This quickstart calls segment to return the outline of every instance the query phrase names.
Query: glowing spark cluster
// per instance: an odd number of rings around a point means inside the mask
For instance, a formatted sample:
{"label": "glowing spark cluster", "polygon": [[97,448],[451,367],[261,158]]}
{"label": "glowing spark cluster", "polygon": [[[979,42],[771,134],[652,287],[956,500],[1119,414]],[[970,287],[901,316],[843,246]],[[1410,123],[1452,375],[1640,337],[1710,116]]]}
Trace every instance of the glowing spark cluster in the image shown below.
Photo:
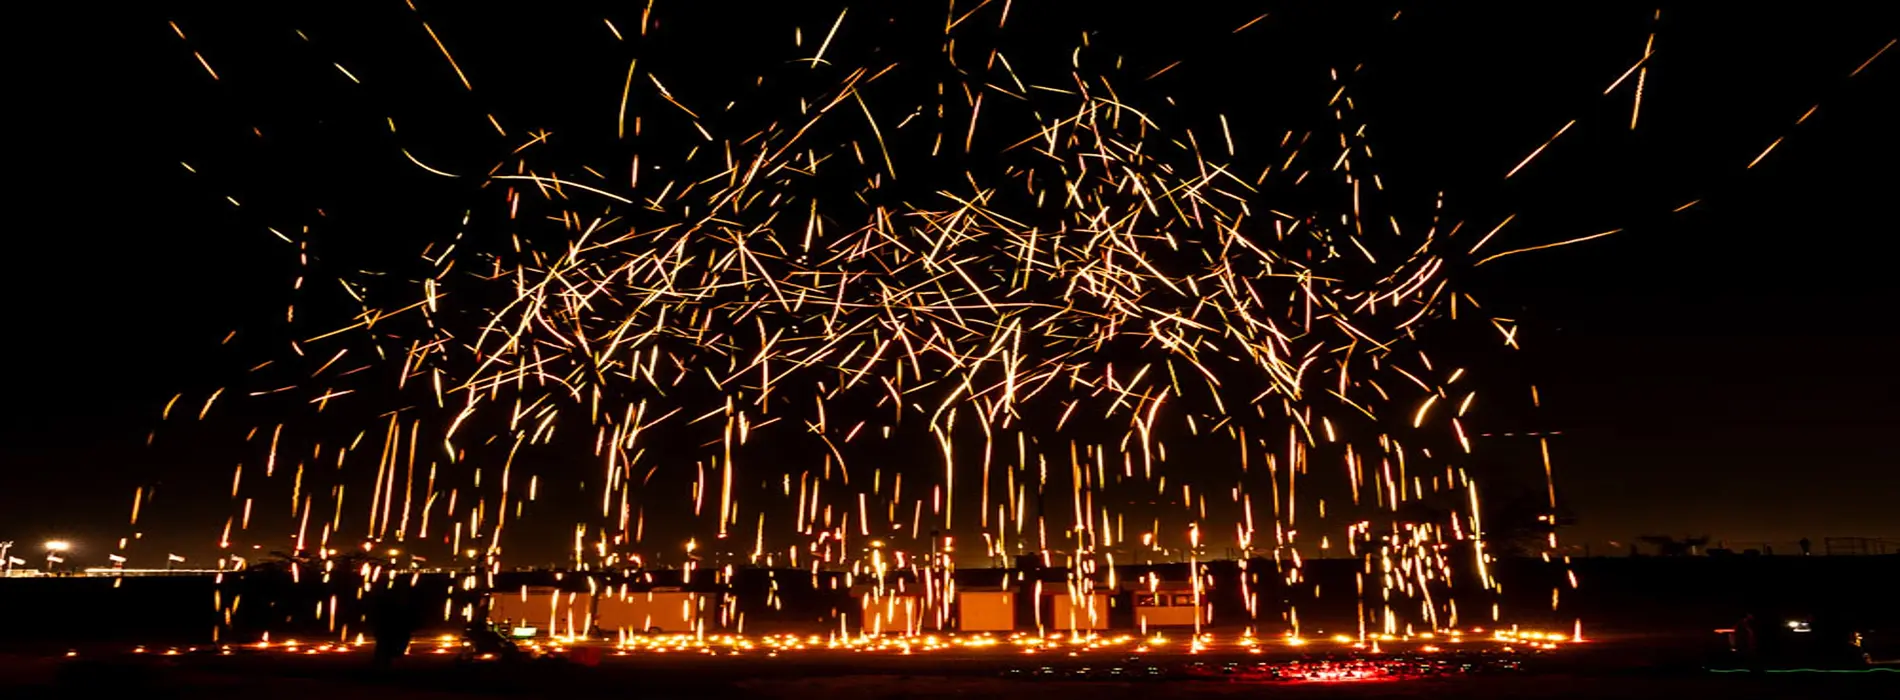
{"label": "glowing spark cluster", "polygon": [[[235,511],[219,539],[226,548],[253,526],[253,505],[288,516],[287,549],[314,562],[361,550],[361,573],[418,567],[422,557],[498,570],[510,526],[550,492],[583,492],[588,506],[542,514],[573,521],[571,567],[637,569],[666,554],[720,577],[734,565],[843,570],[879,583],[895,572],[920,572],[928,606],[947,610],[953,563],[1028,555],[1071,570],[1070,595],[1117,587],[1116,564],[1234,555],[1270,561],[1287,585],[1302,582],[1301,558],[1322,555],[1359,559],[1360,639],[1458,625],[1457,580],[1492,589],[1478,481],[1464,466],[1476,389],[1467,369],[1433,357],[1433,338],[1470,334],[1517,347],[1515,321],[1490,315],[1456,284],[1477,263],[1608,234],[1480,256],[1501,223],[1472,245],[1460,222],[1387,202],[1367,126],[1350,97],[1352,71],[1334,71],[1328,127],[1264,133],[1129,87],[1174,69],[1090,72],[1121,60],[1078,45],[1069,66],[1017,68],[1003,52],[956,45],[958,26],[980,11],[1008,18],[1004,4],[946,18],[940,74],[898,61],[853,66],[849,11],[822,25],[823,39],[756,85],[816,84],[809,90],[693,105],[635,59],[604,99],[617,141],[672,123],[683,137],[617,154],[563,152],[547,130],[493,128],[516,141],[486,171],[461,169],[439,149],[395,150],[422,172],[478,185],[478,196],[408,270],[339,278],[356,318],[300,334],[287,355],[254,367],[252,398],[309,411],[249,431],[259,456],[231,474]],[[480,92],[454,56],[469,39],[420,24],[464,90]],[[282,237],[307,269],[323,236],[308,229]],[[917,75],[938,75],[934,101],[897,101]],[[1570,121],[1507,173],[1515,176],[1577,123]],[[1208,580],[1183,581],[1198,609]],[[378,79],[337,65],[354,85]],[[195,413],[211,415],[222,388]],[[288,310],[293,329],[313,323]]]}

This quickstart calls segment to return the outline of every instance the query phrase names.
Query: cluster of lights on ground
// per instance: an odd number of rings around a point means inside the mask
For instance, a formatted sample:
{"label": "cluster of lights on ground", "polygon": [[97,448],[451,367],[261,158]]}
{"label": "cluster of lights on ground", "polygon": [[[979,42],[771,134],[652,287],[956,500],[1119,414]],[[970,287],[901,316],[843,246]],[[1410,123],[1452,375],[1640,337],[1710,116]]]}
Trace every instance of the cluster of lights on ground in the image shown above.
{"label": "cluster of lights on ground", "polygon": [[[1432,653],[1456,649],[1505,653],[1527,650],[1551,650],[1585,641],[1579,635],[1525,630],[1485,630],[1477,628],[1468,633],[1460,629],[1406,636],[1378,634],[1361,640],[1348,635],[1313,638],[1290,635],[1264,639],[1244,633],[1224,640],[1212,633],[1174,637],[1161,633],[1147,634],[1054,633],[1041,636],[1029,633],[989,634],[864,635],[849,637],[783,634],[754,636],[731,634],[708,635],[674,634],[632,635],[610,640],[575,636],[553,636],[524,641],[524,647],[536,652],[563,653],[576,648],[599,648],[620,657],[637,654],[686,654],[741,656],[757,652],[769,657],[796,652],[852,652],[908,655],[928,652],[1001,650],[1025,654],[1055,653],[1077,656],[1090,652],[1172,653],[1236,652],[1262,654],[1277,646],[1289,649],[1312,647],[1324,651],[1349,651],[1376,654],[1402,651]],[[372,643],[359,634],[353,642],[306,643],[293,639],[274,641],[266,638],[251,644],[164,649],[163,655],[210,652],[267,651],[311,655],[359,651]],[[445,634],[415,642],[410,653],[447,654],[463,652],[465,644],[459,635]],[[147,646],[137,646],[133,653],[153,653]],[[531,635],[538,631],[523,627],[516,632]]]}

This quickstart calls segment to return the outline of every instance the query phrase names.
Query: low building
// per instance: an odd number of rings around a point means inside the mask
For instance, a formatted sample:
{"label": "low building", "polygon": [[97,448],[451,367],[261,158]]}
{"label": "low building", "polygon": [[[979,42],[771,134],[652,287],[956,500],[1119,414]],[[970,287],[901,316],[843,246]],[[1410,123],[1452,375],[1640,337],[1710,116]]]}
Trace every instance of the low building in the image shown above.
{"label": "low building", "polygon": [[529,634],[576,636],[585,635],[593,626],[594,595],[585,592],[563,591],[551,586],[524,586],[514,592],[502,591],[491,592],[489,598],[488,620],[516,630],[534,629]]}
{"label": "low building", "polygon": [[1131,593],[1135,626],[1139,630],[1144,632],[1150,628],[1192,626],[1207,620],[1203,616],[1203,605],[1198,601],[1190,584],[1182,582],[1137,582],[1129,582],[1127,588]]}
{"label": "low building", "polygon": [[1105,630],[1110,627],[1111,591],[1093,590],[1079,596],[1067,591],[1055,593],[1052,597],[1050,627],[1057,630],[1076,631],[1094,631]]}
{"label": "low building", "polygon": [[917,633],[924,618],[921,596],[913,589],[907,590],[889,586],[859,586],[852,589],[852,596],[860,601],[859,625],[861,633],[869,635],[909,635]]}
{"label": "low building", "polygon": [[651,587],[644,590],[630,590],[624,586],[616,590],[610,588],[599,595],[594,620],[595,628],[605,634],[625,634],[691,632],[696,630],[702,613],[709,602],[706,594],[687,591],[679,587]]}
{"label": "low building", "polygon": [[1016,592],[1003,588],[984,588],[980,589],[959,589],[956,596],[957,612],[957,630],[964,632],[1002,632],[1015,630],[1016,606]]}

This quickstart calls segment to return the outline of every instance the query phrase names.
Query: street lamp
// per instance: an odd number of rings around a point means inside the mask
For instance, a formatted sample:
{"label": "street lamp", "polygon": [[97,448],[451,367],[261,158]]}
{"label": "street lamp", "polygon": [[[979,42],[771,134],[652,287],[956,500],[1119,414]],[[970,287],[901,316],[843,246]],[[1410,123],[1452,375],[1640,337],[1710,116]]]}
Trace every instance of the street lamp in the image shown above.
{"label": "street lamp", "polygon": [[60,554],[67,552],[73,547],[70,542],[63,540],[51,540],[42,544],[46,552],[46,568],[49,573],[54,571],[54,565],[64,563],[65,559]]}

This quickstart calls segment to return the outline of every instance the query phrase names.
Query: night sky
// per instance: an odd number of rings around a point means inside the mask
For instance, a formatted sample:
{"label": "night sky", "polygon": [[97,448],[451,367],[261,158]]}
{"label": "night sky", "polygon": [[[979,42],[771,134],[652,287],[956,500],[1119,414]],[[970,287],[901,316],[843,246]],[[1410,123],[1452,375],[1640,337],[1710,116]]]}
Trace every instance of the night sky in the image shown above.
{"label": "night sky", "polygon": [[[1621,227],[1616,236],[1488,264],[1465,283],[1496,312],[1522,321],[1522,350],[1484,369],[1497,391],[1540,390],[1543,411],[1494,417],[1479,449],[1518,455],[1536,442],[1502,432],[1550,431],[1559,494],[1579,520],[1563,537],[1608,551],[1642,533],[1706,534],[1739,547],[1829,536],[1900,536],[1899,370],[1892,271],[1899,51],[1891,51],[1850,81],[1848,74],[1893,38],[1897,19],[1880,3],[1840,3],[1795,14],[1706,3],[1680,6],[1618,3],[1474,5],[1377,4],[1323,11],[1280,3],[1164,3],[1166,14],[1103,9],[1108,4],[1017,2],[1008,32],[1062,62],[1082,30],[1129,61],[1129,83],[1181,60],[1148,87],[1235,116],[1236,131],[1277,139],[1279,109],[1315,113],[1331,95],[1327,69],[1364,66],[1352,92],[1376,128],[1387,178],[1425,204],[1438,192],[1474,225],[1519,213],[1513,248]],[[185,414],[248,363],[218,341],[281,316],[296,259],[262,227],[299,219],[267,213],[324,208],[362,259],[409,255],[467,207],[382,139],[384,114],[399,113],[403,131],[461,139],[490,111],[521,127],[610,131],[626,55],[600,21],[636,28],[643,2],[505,10],[417,0],[477,88],[467,92],[401,2],[272,4],[150,3],[130,12],[64,5],[14,27],[28,38],[12,47],[14,150],[6,304],[7,419],[0,422],[0,540],[75,539],[96,559],[124,532],[134,487],[159,483],[161,495],[139,527],[158,549],[209,557],[228,509],[229,449],[209,433],[169,442],[158,411],[177,392]],[[638,52],[686,99],[720,103],[759,71],[805,55],[839,12],[830,2],[761,14],[660,0],[655,34]],[[838,50],[872,46],[874,33],[942,23],[941,8],[912,12],[893,6],[852,6]],[[1656,33],[1637,129],[1630,131],[1631,89],[1602,94]],[[1502,175],[1570,119],[1580,123],[1515,178]],[[437,162],[467,171],[496,159],[443,153]],[[1743,167],[1779,136],[1786,139],[1752,171]],[[213,83],[191,52],[201,50],[222,77]],[[329,63],[360,73],[366,86],[351,86]],[[1242,35],[1231,31],[1264,11],[1272,14]],[[804,28],[806,48],[791,46],[792,25]],[[165,450],[143,446],[154,428]],[[216,173],[192,176],[180,160]]]}

